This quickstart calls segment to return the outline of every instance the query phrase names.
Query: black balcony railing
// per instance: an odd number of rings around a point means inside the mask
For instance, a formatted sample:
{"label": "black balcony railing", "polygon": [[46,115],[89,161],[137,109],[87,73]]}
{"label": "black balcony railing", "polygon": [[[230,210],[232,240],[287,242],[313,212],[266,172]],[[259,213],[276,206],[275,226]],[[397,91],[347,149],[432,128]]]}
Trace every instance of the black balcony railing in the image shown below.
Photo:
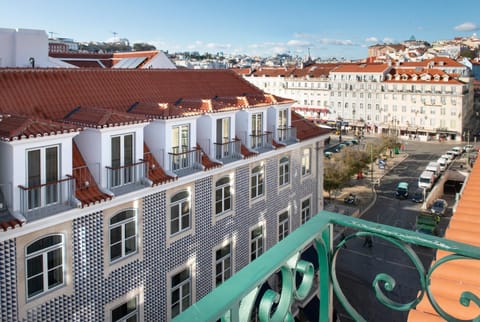
{"label": "black balcony railing", "polygon": [[214,143],[215,149],[215,158],[218,160],[230,159],[235,158],[240,158],[241,156],[241,141],[237,139],[235,139],[232,141],[220,143]]}
{"label": "black balcony railing", "polygon": [[184,171],[192,170],[200,166],[201,162],[201,150],[197,148],[193,148],[187,151],[182,151],[176,152],[179,150],[176,148],[173,149],[174,152],[169,153],[169,162],[171,171],[178,174]]}
{"label": "black balcony railing", "polygon": [[139,183],[145,178],[146,172],[146,167],[147,163],[144,161],[140,161],[132,164],[116,167],[106,167],[107,173],[107,181],[108,189],[124,187],[125,186],[134,184]]}
{"label": "black balcony railing", "polygon": [[43,216],[63,211],[73,205],[72,201],[72,197],[75,193],[75,179],[71,176],[67,176],[67,178],[29,187],[19,185],[20,193],[20,212],[29,220],[36,219]]}
{"label": "black balcony railing", "polygon": [[285,143],[296,142],[297,137],[296,136],[296,128],[294,127],[281,127],[283,128],[278,128],[277,131],[276,140],[279,142]]}
{"label": "black balcony railing", "polygon": [[266,132],[262,133],[252,133],[250,136],[250,145],[251,149],[256,150],[264,149],[273,147],[272,146],[272,133],[270,132]]}

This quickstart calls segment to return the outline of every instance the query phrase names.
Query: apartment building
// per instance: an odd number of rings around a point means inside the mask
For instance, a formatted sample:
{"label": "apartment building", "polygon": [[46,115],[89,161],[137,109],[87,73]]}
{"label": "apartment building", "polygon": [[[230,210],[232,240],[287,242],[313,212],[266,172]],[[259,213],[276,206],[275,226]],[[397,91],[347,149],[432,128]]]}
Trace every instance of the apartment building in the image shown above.
{"label": "apartment building", "polygon": [[223,70],[5,69],[0,71],[0,225],[0,298],[0,321],[166,321],[177,315],[310,218],[322,208],[322,167],[323,145],[328,133],[291,111],[293,100],[265,93],[230,71]]}
{"label": "apartment building", "polygon": [[[473,106],[474,93],[471,72],[466,66],[446,57],[437,57],[420,62],[326,64],[323,69],[317,65],[302,67],[303,74],[293,69],[280,72],[258,70],[243,76],[249,81],[267,92],[295,99],[294,108],[305,116],[320,121],[340,121],[346,126],[355,130],[367,130],[377,133],[395,133],[406,138],[413,137],[426,141],[439,139],[460,140],[465,134],[478,126],[478,121]],[[323,74],[317,76],[307,72],[312,69],[325,70]]]}

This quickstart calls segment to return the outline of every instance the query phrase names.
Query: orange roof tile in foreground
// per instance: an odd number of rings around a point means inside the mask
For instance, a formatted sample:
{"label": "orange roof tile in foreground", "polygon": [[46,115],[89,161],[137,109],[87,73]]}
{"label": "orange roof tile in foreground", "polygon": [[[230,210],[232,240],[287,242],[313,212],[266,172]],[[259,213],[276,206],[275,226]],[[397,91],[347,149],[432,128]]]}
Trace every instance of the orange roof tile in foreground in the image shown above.
{"label": "orange roof tile in foreground", "polygon": [[292,119],[291,126],[296,128],[297,138],[300,140],[304,140],[312,138],[321,135],[326,135],[332,131],[329,129],[321,128],[315,125],[314,122],[306,119],[297,113],[292,111],[291,113]]}
{"label": "orange roof tile in foreground", "polygon": [[[439,266],[431,275],[431,289],[436,301],[445,312],[459,319],[470,320],[480,315],[480,308],[473,304],[467,307],[460,304],[460,297],[463,291],[470,291],[478,296],[480,293],[480,262],[477,260],[466,260],[456,260],[447,262]],[[445,233],[445,238],[456,241],[465,243],[476,246],[480,246],[480,205],[478,201],[480,197],[480,191],[478,188],[480,184],[480,161],[477,161],[474,165],[464,189],[455,212]],[[440,318],[431,305],[426,295],[415,309],[410,311],[407,321],[416,321],[420,322],[429,321],[436,321],[432,317]],[[440,250],[436,252],[436,260],[438,260],[453,253]]]}
{"label": "orange roof tile in foreground", "polygon": [[177,180],[177,177],[173,177],[166,174],[166,172],[162,169],[160,165],[151,153],[149,148],[144,142],[144,159],[148,164],[148,170],[147,175],[149,179],[153,182],[153,185],[156,185],[172,181]]}

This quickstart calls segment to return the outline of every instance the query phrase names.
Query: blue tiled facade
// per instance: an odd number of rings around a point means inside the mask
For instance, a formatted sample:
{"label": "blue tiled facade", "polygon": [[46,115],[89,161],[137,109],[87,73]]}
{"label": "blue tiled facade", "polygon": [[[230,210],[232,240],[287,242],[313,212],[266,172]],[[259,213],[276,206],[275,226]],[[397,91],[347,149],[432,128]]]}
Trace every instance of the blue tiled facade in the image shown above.
{"label": "blue tiled facade", "polygon": [[[144,196],[142,217],[143,247],[138,251],[143,252],[141,259],[129,262],[108,274],[103,271],[108,257],[104,252],[104,212],[88,213],[72,221],[73,294],[60,296],[28,311],[24,321],[105,321],[105,306],[135,289],[142,288],[144,300],[143,310],[145,321],[164,321],[168,320],[167,301],[167,273],[186,265],[194,258],[195,298],[199,299],[212,290],[214,269],[213,250],[227,239],[236,240],[232,255],[234,259],[234,271],[238,271],[249,262],[249,240],[250,228],[262,221],[266,222],[266,250],[277,242],[278,212],[290,208],[290,231],[300,225],[300,201],[307,196],[312,196],[312,213],[316,213],[316,199],[319,194],[315,166],[316,160],[314,145],[308,145],[312,152],[312,173],[302,179],[301,172],[301,151],[304,147],[287,151],[280,150],[270,158],[255,157],[249,163],[240,161],[239,166],[230,171],[219,169],[212,175],[197,179],[186,185],[194,190],[194,233],[167,244],[168,207],[167,190]],[[16,266],[17,258],[16,239],[0,242],[0,292],[1,298],[0,321],[18,321],[17,286],[17,275]],[[213,199],[214,179],[234,172],[234,213],[213,222],[214,209]],[[250,204],[250,171],[252,167],[263,162],[265,167],[266,197]],[[290,185],[283,189],[278,189],[278,165],[280,158],[285,155],[290,156]]]}

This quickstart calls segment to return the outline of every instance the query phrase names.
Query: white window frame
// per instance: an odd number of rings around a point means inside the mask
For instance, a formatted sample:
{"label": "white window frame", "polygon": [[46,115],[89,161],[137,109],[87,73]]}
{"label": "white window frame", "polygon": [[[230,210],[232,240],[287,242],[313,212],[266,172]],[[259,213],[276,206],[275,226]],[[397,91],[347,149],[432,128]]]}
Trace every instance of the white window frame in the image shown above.
{"label": "white window frame", "polygon": [[[260,223],[250,228],[249,233],[249,261],[251,262],[255,259],[262,255],[266,251],[266,247],[265,242],[266,242],[265,229],[265,225],[264,223]],[[258,231],[259,229],[261,233],[259,235],[253,236],[254,232]],[[255,256],[255,258],[252,257]]]}
{"label": "white window frame", "polygon": [[[234,258],[233,253],[234,248],[231,238],[217,247],[214,248],[212,256],[213,260],[213,283],[212,287],[214,288],[218,286],[224,282],[233,275],[234,271],[233,258]],[[229,253],[219,258],[217,253],[221,251],[228,246],[229,248]],[[220,282],[216,279],[220,276]]]}
{"label": "white window frame", "polygon": [[[43,147],[30,149],[26,149],[26,164],[25,162],[26,170],[26,186],[30,188],[35,186],[44,185],[50,182],[54,182],[59,180],[61,176],[60,168],[61,160],[61,148],[59,144],[46,146]],[[57,186],[53,185],[51,186],[44,186],[28,191],[26,205],[28,210],[36,209],[57,203],[60,201],[61,188]],[[57,158],[56,173],[57,179],[50,181],[47,180],[47,167],[48,167],[46,155],[46,150],[52,148],[56,148]],[[29,152],[39,151],[39,163],[40,176],[38,182],[32,183],[30,185],[29,161],[30,159]],[[57,188],[53,191],[54,195],[52,200],[48,202],[48,196],[52,196],[50,191],[48,190]],[[30,202],[35,200],[34,204],[30,204]]]}
{"label": "white window frame", "polygon": [[[139,305],[138,298],[134,297],[121,304],[110,310],[111,322],[125,322],[135,316],[135,321],[137,322],[141,321],[139,319]],[[128,306],[132,304],[134,304],[134,310],[129,312],[120,318],[113,320],[114,311],[120,309],[124,306],[128,307]],[[133,303],[129,303],[132,302],[133,300]]]}
{"label": "white window frame", "polygon": [[[278,220],[277,233],[277,240],[278,242],[282,240],[286,237],[291,233],[290,216],[290,210],[286,209],[279,212],[278,212],[277,216]],[[286,214],[286,218],[280,218],[284,216],[285,216]]]}
{"label": "white window frame", "polygon": [[[307,221],[312,218],[312,200],[311,196],[308,196],[300,201],[300,220],[301,224],[303,224]],[[308,201],[308,207],[304,207],[303,203],[306,201]]]}
{"label": "white window frame", "polygon": [[[108,228],[109,236],[109,260],[111,264],[124,259],[137,253],[138,251],[138,233],[139,229],[138,224],[138,213],[137,209],[132,208],[128,209],[125,209],[117,213],[113,216],[109,218],[109,230]],[[112,245],[111,241],[112,235],[112,230],[120,227],[120,240],[114,243],[116,244],[120,244],[121,248],[121,255],[113,260],[112,257]],[[111,220],[125,212],[133,212],[133,216],[125,219],[119,222],[112,224]],[[135,227],[135,234],[127,238],[125,235],[127,230],[126,229],[127,225],[132,224],[130,223],[134,223]],[[135,250],[131,251],[127,253],[126,250],[127,241],[133,239],[135,242]]]}
{"label": "white window frame", "polygon": [[[194,265],[187,265],[180,267],[173,271],[167,273],[167,313],[169,321],[180,314],[194,303],[195,303],[195,290],[194,269]],[[174,304],[173,301],[173,292],[178,290],[180,294],[179,298],[181,299],[185,298],[182,287],[188,284],[189,286],[189,291],[188,295],[189,299],[189,304],[187,307],[183,307],[182,301],[179,302],[180,307],[179,311],[177,315],[173,316],[172,308]],[[183,280],[177,285],[173,285],[173,278],[177,275],[185,271],[187,269],[189,274],[187,279]]]}
{"label": "white window frame", "polygon": [[[185,237],[185,236],[195,234],[195,205],[193,201],[195,200],[194,189],[188,185],[184,185],[186,186],[181,186],[176,189],[168,190],[166,195],[167,209],[167,226],[166,243],[168,247],[174,242]],[[171,228],[172,209],[172,205],[171,201],[173,197],[180,193],[185,191],[188,193],[188,199],[190,208],[189,215],[189,227],[174,233],[172,233]],[[174,203],[178,205],[177,201]]]}
{"label": "white window frame", "polygon": [[[225,175],[215,180],[214,185],[214,216],[218,217],[222,217],[229,213],[233,211],[233,184],[232,180],[231,175]],[[217,213],[217,204],[221,204],[221,211]],[[219,182],[228,178],[228,182],[223,183],[219,185]],[[226,200],[229,200],[230,206],[227,208],[226,204]],[[218,191],[221,196],[217,195],[217,191]]]}
{"label": "white window frame", "polygon": [[[110,182],[111,187],[117,187],[134,182],[134,169],[131,167],[124,167],[135,163],[135,133],[124,133],[126,134],[115,135],[111,136],[110,140],[111,146],[110,165],[112,169],[111,175]],[[113,139],[120,138],[119,157],[119,162],[118,166],[113,164]],[[126,162],[127,155],[125,149],[125,138],[131,136],[132,140],[131,153],[131,162],[129,163]]]}
{"label": "white window frame", "polygon": [[291,183],[291,160],[290,156],[286,155],[285,155],[280,158],[278,168],[278,183],[280,188],[282,188],[290,185]]}
{"label": "white window frame", "polygon": [[[65,285],[66,274],[65,259],[65,236],[62,234],[49,234],[35,240],[25,246],[25,269],[26,267],[25,276],[26,280],[25,281],[27,301],[34,299]],[[31,252],[33,253],[28,253],[28,248],[37,242],[55,236],[60,237],[60,242],[42,249]],[[43,290],[34,294],[29,297],[29,281],[37,277],[42,277]],[[49,287],[48,283],[49,272],[61,268],[61,283]],[[40,257],[41,261],[42,270],[33,276],[29,276],[29,270],[30,268],[29,261],[35,261],[33,260]],[[61,263],[56,265],[55,267],[49,267],[48,259],[48,255],[59,250],[61,253]]]}
{"label": "white window frame", "polygon": [[[144,290],[143,286],[139,286],[141,287],[136,288],[124,295],[115,299],[115,300],[105,305],[104,310],[105,321],[112,321],[112,311],[118,308],[132,300],[135,299],[136,303],[136,307],[135,312],[137,316],[136,321],[141,322],[139,321],[144,321]],[[125,321],[125,318],[124,318],[116,321]],[[130,312],[129,315],[131,318],[133,312]]]}
{"label": "white window frame", "polygon": [[[192,200],[190,194],[188,190],[179,191],[169,198],[169,204],[170,214],[168,223],[169,227],[169,232],[170,236],[174,236],[190,229],[192,221]],[[172,222],[174,221],[172,217],[174,207],[178,208],[178,219],[174,219],[178,221],[178,231],[172,231]],[[186,196],[178,200],[172,201],[174,197],[176,197],[185,192]],[[183,218],[188,215],[188,225],[183,226]],[[188,203],[188,212],[183,214],[183,206]]]}
{"label": "white window frame", "polygon": [[[250,200],[253,201],[262,199],[265,195],[265,190],[266,186],[265,181],[265,166],[262,164],[257,164],[252,167],[250,171],[250,178],[249,176],[250,181],[249,188]],[[257,192],[261,189],[261,193]],[[258,170],[257,169],[259,170],[254,172],[254,170]],[[254,192],[254,187],[255,189],[255,195]],[[253,182],[254,180],[255,178],[255,183]]]}
{"label": "white window frame", "polygon": [[302,177],[311,175],[312,171],[311,170],[311,148],[304,148],[302,154],[302,161],[301,159],[302,165]]}

